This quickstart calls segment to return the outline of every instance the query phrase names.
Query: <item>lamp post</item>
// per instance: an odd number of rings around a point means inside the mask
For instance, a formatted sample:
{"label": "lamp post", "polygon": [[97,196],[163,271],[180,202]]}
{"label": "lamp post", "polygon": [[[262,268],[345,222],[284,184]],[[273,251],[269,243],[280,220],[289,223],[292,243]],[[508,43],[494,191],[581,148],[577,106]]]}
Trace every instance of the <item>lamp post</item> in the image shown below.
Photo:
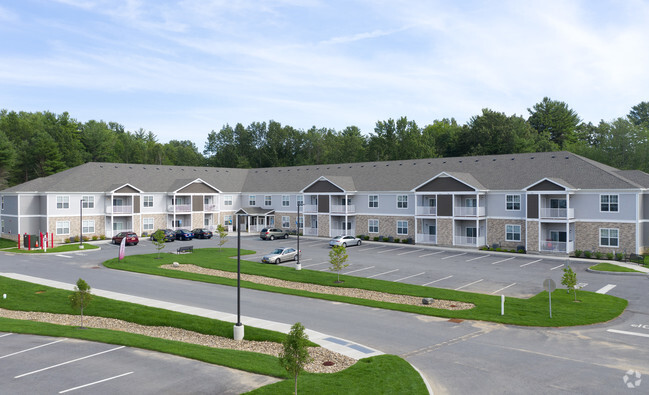
{"label": "lamp post", "polygon": [[79,245],[79,249],[83,249],[84,248],[83,243],[83,197],[80,201],[80,228]]}
{"label": "lamp post", "polygon": [[303,202],[299,201],[297,203],[297,251],[296,266],[296,270],[301,270],[300,255],[301,254],[300,247],[300,207],[302,206]]}
{"label": "lamp post", "polygon": [[240,313],[240,260],[241,238],[241,218],[246,216],[237,214],[237,322],[234,328],[234,340],[239,341],[243,340],[244,334],[244,326],[241,322]]}

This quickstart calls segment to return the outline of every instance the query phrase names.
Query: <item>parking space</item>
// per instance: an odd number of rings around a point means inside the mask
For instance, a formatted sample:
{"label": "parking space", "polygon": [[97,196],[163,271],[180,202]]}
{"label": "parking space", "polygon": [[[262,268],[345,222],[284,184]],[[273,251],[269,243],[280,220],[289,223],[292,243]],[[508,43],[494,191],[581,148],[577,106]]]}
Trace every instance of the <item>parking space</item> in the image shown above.
{"label": "parking space", "polygon": [[94,393],[98,394],[131,393],[136,387],[140,393],[241,393],[277,381],[273,378],[261,376],[174,356],[121,346],[72,339],[8,333],[0,333],[0,381],[2,385],[1,393]]}

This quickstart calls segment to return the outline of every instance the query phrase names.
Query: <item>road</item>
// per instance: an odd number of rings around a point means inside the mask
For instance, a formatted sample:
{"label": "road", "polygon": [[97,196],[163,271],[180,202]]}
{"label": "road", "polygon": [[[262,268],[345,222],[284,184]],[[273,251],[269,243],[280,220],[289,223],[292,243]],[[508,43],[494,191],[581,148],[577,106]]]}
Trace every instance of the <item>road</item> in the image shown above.
{"label": "road", "polygon": [[[436,394],[511,393],[627,393],[627,383],[638,383],[627,371],[642,374],[638,389],[649,388],[649,307],[645,302],[649,278],[586,273],[587,262],[570,261],[584,289],[596,291],[615,284],[607,293],[630,300],[628,310],[619,318],[609,323],[573,328],[528,328],[472,321],[454,322],[445,319],[242,289],[242,314],[285,323],[301,322],[308,328],[358,342],[385,352],[402,356],[423,372]],[[345,270],[355,275],[422,285],[431,282],[431,286],[513,296],[528,296],[540,292],[544,278],[551,278],[560,283],[562,265],[567,261],[527,255],[486,254],[473,250],[431,248],[365,243],[361,246],[348,248],[351,265]],[[80,277],[96,288],[222,311],[236,311],[236,293],[229,287],[108,270],[100,265],[101,261],[117,256],[117,247],[103,243],[101,251],[64,256],[1,255],[0,272],[14,272],[73,283]],[[303,268],[326,270],[327,253],[326,240],[302,238],[300,247],[303,252]],[[241,247],[259,251],[258,257],[278,246],[295,246],[296,239],[266,241],[244,236]],[[127,248],[127,254],[153,252],[153,246],[146,240],[137,246]],[[169,250],[179,245],[216,246],[216,241],[196,240],[169,244]],[[236,246],[234,237],[225,246]]]}

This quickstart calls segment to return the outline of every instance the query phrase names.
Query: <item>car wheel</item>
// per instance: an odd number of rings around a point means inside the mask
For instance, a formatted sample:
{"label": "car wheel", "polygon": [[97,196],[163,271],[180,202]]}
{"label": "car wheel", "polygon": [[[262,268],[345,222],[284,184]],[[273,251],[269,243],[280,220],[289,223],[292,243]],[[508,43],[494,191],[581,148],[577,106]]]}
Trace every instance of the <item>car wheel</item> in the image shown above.
{"label": "car wheel", "polygon": [[271,234],[270,239],[271,241],[275,239],[276,238],[272,235]]}
{"label": "car wheel", "polygon": [[347,246],[346,242],[345,242],[341,245],[345,248],[347,247]]}
{"label": "car wheel", "polygon": [[281,262],[280,258],[278,258],[275,260],[275,264],[279,264]]}
{"label": "car wheel", "polygon": [[357,246],[360,246],[361,244],[361,240],[360,240],[357,242]]}
{"label": "car wheel", "polygon": [[139,243],[133,243],[134,247],[135,246]]}
{"label": "car wheel", "polygon": [[285,240],[286,239],[289,238],[289,234],[288,233],[284,235]]}

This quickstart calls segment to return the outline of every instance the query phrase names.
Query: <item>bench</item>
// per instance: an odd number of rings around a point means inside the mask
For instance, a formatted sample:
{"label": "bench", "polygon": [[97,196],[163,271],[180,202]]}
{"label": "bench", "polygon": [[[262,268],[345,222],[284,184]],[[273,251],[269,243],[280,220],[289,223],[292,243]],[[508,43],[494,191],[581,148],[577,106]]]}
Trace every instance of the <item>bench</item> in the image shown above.
{"label": "bench", "polygon": [[643,256],[632,253],[628,256],[628,261],[630,261],[634,263],[641,263],[644,261],[644,257]]}
{"label": "bench", "polygon": [[177,254],[186,253],[193,253],[193,246],[182,246],[177,249]]}

